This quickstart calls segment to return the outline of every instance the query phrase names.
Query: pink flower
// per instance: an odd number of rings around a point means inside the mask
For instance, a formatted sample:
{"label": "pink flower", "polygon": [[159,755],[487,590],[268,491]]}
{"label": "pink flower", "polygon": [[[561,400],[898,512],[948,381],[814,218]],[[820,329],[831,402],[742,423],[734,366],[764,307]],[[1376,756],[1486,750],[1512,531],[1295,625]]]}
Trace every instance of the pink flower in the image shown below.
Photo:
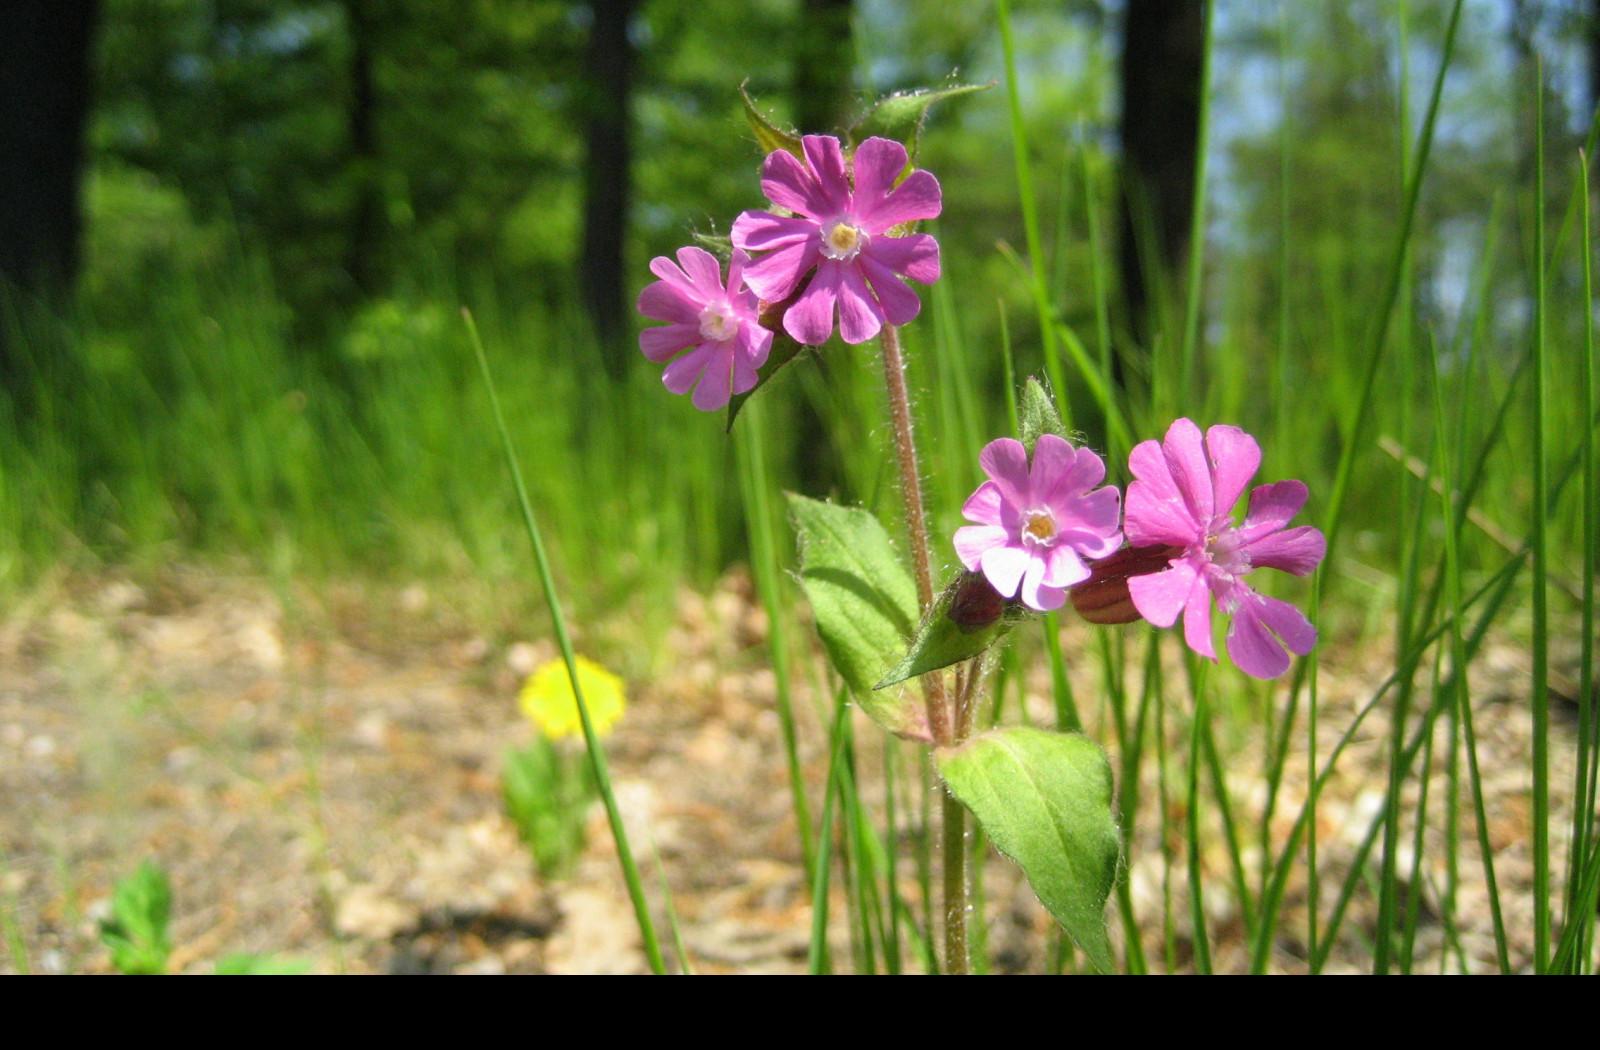
{"label": "pink flower", "polygon": [[780,301],[792,295],[806,274],[815,269],[817,273],[785,315],[784,329],[803,345],[821,345],[831,337],[837,303],[841,338],[856,345],[874,337],[885,323],[901,326],[917,316],[921,302],[900,278],[907,277],[928,285],[939,279],[939,246],[931,235],[886,236],[887,229],[940,214],[942,193],[935,177],[923,170],[914,171],[896,187],[895,182],[907,165],[907,152],[900,142],[874,137],[862,142],[850,163],[846,161],[838,138],[806,135],[802,140],[804,162],[782,149],[769,154],[763,166],[762,191],[774,204],[793,213],[794,218],[747,210],[736,220],[730,234],[734,246],[752,252],[769,252],[750,265],[745,279],[763,300]]}
{"label": "pink flower", "polygon": [[981,571],[999,594],[1010,599],[1020,591],[1023,604],[1041,612],[1060,608],[1065,602],[1067,588],[1091,575],[1084,559],[1105,558],[1121,546],[1122,536],[1118,528],[1120,493],[1111,485],[1090,491],[1105,478],[1105,463],[1089,449],[1077,449],[1056,434],[1043,434],[1037,439],[1031,469],[1023,444],[1010,438],[997,439],[985,447],[979,458],[988,478],[962,507],[965,519],[977,523],[957,530],[954,540],[957,552],[968,571]]}
{"label": "pink flower", "polygon": [[1164,570],[1127,580],[1134,607],[1151,623],[1167,628],[1183,615],[1185,640],[1195,652],[1216,660],[1211,634],[1211,599],[1232,619],[1226,645],[1234,663],[1252,677],[1271,679],[1290,665],[1285,648],[1304,656],[1316,643],[1316,630],[1301,612],[1285,602],[1259,595],[1241,579],[1257,567],[1274,567],[1302,577],[1312,571],[1325,555],[1326,538],[1314,527],[1284,528],[1305,503],[1309,491],[1300,481],[1285,481],[1252,490],[1244,525],[1234,525],[1231,511],[1260,466],[1260,448],[1252,437],[1234,426],[1213,426],[1203,440],[1198,425],[1182,417],[1171,425],[1163,443],[1144,441],[1131,452],[1130,468],[1136,479],[1128,487],[1125,525],[1129,542],[1136,546],[1163,544],[1177,549]]}
{"label": "pink flower", "polygon": [[711,254],[697,247],[683,247],[677,253],[678,264],[663,256],[652,260],[650,270],[661,279],[647,286],[639,296],[637,307],[646,317],[668,322],[667,326],[645,329],[640,336],[640,349],[651,362],[662,363],[685,349],[689,351],[666,366],[662,382],[671,393],[684,394],[693,389],[692,402],[697,409],[712,411],[725,407],[732,394],[746,393],[757,384],[757,370],[766,362],[773,334],[758,324],[759,303],[754,292],[742,286],[741,273],[749,261],[743,252],[735,251],[724,287],[719,264]]}

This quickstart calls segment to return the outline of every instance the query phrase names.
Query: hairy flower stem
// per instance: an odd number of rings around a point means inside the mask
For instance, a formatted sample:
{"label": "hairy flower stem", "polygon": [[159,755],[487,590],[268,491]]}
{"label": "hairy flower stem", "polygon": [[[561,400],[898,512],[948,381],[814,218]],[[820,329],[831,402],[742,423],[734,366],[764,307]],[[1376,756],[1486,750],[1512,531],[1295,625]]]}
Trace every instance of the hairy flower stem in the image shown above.
{"label": "hairy flower stem", "polygon": [[[896,327],[885,323],[880,335],[887,394],[920,609],[926,614],[934,600],[928,537],[905,371]],[[948,792],[942,800],[942,856],[945,921],[945,963],[947,972],[962,975],[969,971],[966,922],[967,900],[964,809]],[[942,672],[924,675],[927,720],[935,746],[950,746],[958,741]]]}

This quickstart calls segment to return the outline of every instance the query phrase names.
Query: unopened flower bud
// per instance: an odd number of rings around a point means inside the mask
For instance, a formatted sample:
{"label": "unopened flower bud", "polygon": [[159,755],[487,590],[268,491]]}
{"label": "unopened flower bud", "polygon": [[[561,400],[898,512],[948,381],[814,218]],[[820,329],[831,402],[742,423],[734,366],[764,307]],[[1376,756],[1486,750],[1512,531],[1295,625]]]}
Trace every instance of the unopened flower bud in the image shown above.
{"label": "unopened flower bud", "polygon": [[966,572],[952,595],[947,615],[949,619],[964,630],[972,630],[985,628],[997,622],[1005,613],[1007,601],[980,572]]}
{"label": "unopened flower bud", "polygon": [[1128,578],[1163,571],[1168,567],[1171,558],[1182,553],[1181,549],[1163,545],[1124,547],[1106,558],[1089,562],[1091,574],[1087,580],[1070,588],[1069,595],[1074,609],[1087,621],[1103,625],[1130,623],[1143,619],[1129,595]]}

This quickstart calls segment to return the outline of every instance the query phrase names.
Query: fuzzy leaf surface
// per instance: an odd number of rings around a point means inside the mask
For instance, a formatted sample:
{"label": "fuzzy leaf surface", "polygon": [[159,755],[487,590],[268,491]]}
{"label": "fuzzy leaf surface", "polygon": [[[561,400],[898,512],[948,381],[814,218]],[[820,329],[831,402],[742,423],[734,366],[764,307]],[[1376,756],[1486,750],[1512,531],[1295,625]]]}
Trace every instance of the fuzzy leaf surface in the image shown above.
{"label": "fuzzy leaf surface", "polygon": [[791,493],[787,498],[797,532],[801,563],[800,581],[811,604],[817,629],[834,666],[858,696],[864,710],[888,731],[910,739],[927,740],[929,736],[922,705],[915,696],[871,691],[886,665],[901,651],[916,622],[918,604],[914,583],[880,522],[867,511],[819,501]]}
{"label": "fuzzy leaf surface", "polygon": [[919,136],[928,111],[935,103],[984,90],[993,85],[962,85],[956,84],[941,88],[898,93],[879,99],[849,131],[849,144],[853,148],[869,137],[877,136],[898,141],[906,146],[909,160],[915,161]]}
{"label": "fuzzy leaf surface", "polygon": [[985,733],[936,754],[936,764],[951,793],[971,811],[996,847],[1021,867],[1042,903],[1069,933],[1099,971],[1111,972],[1113,960],[1103,912],[1117,875],[1120,841],[1112,803],[1112,774],[1104,752],[1086,737],[1025,727],[1007,727]]}

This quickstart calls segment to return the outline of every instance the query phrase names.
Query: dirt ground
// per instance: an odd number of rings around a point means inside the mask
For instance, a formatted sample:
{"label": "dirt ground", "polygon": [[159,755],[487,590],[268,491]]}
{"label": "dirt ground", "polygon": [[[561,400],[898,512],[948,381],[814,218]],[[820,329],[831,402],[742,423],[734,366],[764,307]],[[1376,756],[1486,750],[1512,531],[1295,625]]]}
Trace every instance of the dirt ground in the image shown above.
{"label": "dirt ground", "polygon": [[[232,952],[292,956],[319,973],[635,973],[646,969],[603,814],[591,813],[589,845],[571,878],[542,885],[503,810],[498,779],[503,751],[530,738],[513,700],[522,678],[554,651],[547,640],[475,627],[424,586],[274,589],[258,578],[173,569],[158,580],[76,579],[41,588],[0,621],[0,973],[108,972],[111,962],[96,933],[114,882],[151,857],[169,873],[174,892],[173,971],[203,973]],[[766,622],[737,573],[708,596],[684,592],[661,651],[671,664],[630,685],[631,706],[607,749],[645,879],[659,905],[657,855],[696,972],[803,973],[811,922],[763,639]],[[1526,966],[1532,948],[1527,653],[1510,643],[1493,646],[1475,667],[1473,697],[1490,810],[1489,830],[1514,965]],[[1418,970],[1493,970],[1495,950],[1470,814],[1461,823],[1461,879],[1452,918],[1444,913],[1443,831],[1428,831],[1419,882]],[[1388,700],[1360,725],[1317,810],[1324,915],[1382,798]],[[1165,895],[1185,922],[1182,854],[1169,870],[1153,817],[1160,802],[1153,770],[1145,779],[1127,875],[1154,968],[1189,967],[1187,935],[1164,942],[1157,924]],[[986,873],[991,954],[998,970],[1036,971],[1046,967],[1052,924],[1007,861],[992,857]],[[1325,756],[1386,672],[1380,645],[1347,645],[1326,658],[1320,752]],[[1240,834],[1258,837],[1266,794],[1256,741],[1221,739]],[[1224,891],[1206,897],[1218,969],[1244,969],[1244,918]],[[1551,771],[1558,829],[1568,826],[1575,715],[1557,695]],[[1292,882],[1272,970],[1305,972],[1304,866]],[[1329,970],[1369,969],[1372,906],[1358,893]],[[1306,789],[1304,755],[1292,762],[1268,835],[1283,842]],[[809,694],[802,689],[802,761],[816,795],[827,765]],[[849,968],[848,931],[837,906],[830,926],[840,968]],[[1202,859],[1219,888],[1231,877],[1220,846]],[[879,731],[861,718],[862,755],[877,754]],[[1444,781],[1434,778],[1427,806],[1440,807]],[[1043,681],[1029,683],[1030,703],[1045,704]],[[1181,787],[1164,804],[1181,817]],[[1084,639],[1067,627],[1069,657]]]}

